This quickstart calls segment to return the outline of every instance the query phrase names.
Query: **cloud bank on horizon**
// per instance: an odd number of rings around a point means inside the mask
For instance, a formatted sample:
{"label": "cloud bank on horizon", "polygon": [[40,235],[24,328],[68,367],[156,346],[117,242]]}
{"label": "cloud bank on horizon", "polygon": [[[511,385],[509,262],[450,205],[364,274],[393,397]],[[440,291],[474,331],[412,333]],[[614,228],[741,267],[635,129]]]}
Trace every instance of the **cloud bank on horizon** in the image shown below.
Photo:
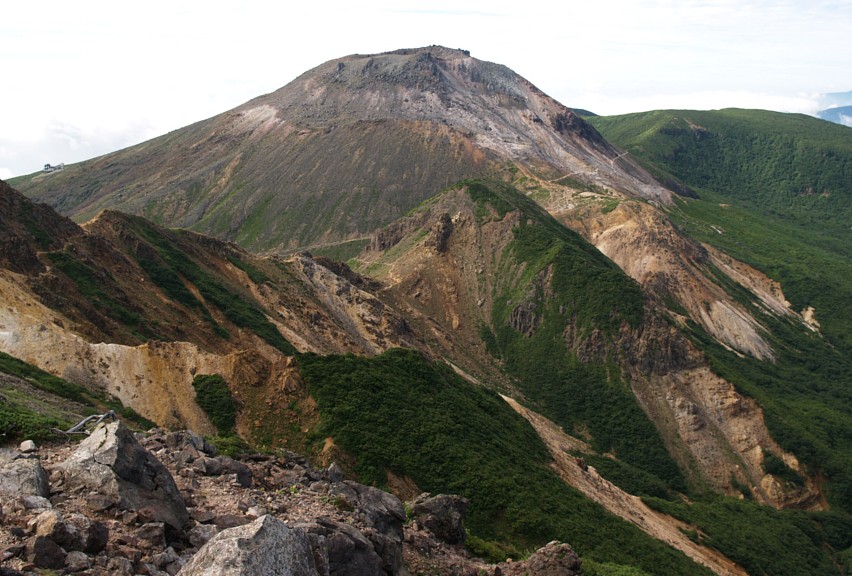
{"label": "cloud bank on horizon", "polygon": [[852,52],[848,48],[848,30],[852,29],[852,0],[755,0],[745,5],[737,0],[650,0],[639,3],[621,0],[555,6],[539,1],[473,0],[459,10],[457,2],[437,0],[426,5],[413,2],[378,0],[366,6],[331,0],[318,7],[248,0],[240,3],[152,0],[140,8],[104,0],[92,0],[83,4],[46,0],[40,3],[16,3],[6,7],[0,27],[0,69],[5,77],[0,118],[0,179],[36,171],[46,163],[73,163],[125,147],[223,112],[256,96],[275,90],[317,64],[355,52],[368,53],[435,44],[468,49],[474,57],[507,65],[564,104],[606,115],[665,108],[712,109],[729,107],[756,108],[812,114],[839,103],[825,104],[824,95],[852,89]]}

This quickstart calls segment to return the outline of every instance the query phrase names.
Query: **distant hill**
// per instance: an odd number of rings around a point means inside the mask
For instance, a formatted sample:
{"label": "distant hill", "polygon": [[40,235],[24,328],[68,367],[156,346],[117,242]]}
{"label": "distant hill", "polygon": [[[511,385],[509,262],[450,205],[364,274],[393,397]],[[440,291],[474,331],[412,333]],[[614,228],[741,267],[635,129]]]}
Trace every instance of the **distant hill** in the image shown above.
{"label": "distant hill", "polygon": [[819,117],[825,120],[850,127],[852,127],[852,105],[848,105],[846,106],[840,106],[823,110],[818,113]]}

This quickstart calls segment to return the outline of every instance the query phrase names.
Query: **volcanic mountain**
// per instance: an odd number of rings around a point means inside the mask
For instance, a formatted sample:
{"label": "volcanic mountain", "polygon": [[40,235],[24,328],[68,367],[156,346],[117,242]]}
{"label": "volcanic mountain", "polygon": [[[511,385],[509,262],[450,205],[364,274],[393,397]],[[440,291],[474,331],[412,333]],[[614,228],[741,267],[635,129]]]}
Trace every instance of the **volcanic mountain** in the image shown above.
{"label": "volcanic mountain", "polygon": [[278,90],[222,114],[136,146],[49,174],[16,180],[15,187],[80,222],[107,208],[140,215],[166,226],[186,228],[231,241],[256,251],[275,251],[361,238],[410,210],[441,189],[470,176],[526,174],[548,180],[568,177],[581,182],[607,185],[645,198],[666,199],[670,193],[606,142],[586,121],[504,66],[474,59],[468,52],[435,46],[373,55],[353,55],[322,64]]}
{"label": "volcanic mountain", "polygon": [[[603,573],[618,573],[621,563],[655,574],[702,573],[686,556],[720,574],[839,574],[852,529],[848,328],[844,214],[828,209],[846,197],[824,178],[812,192],[809,172],[750,179],[791,163],[806,142],[825,143],[822,132],[786,115],[751,115],[750,137],[731,138],[743,125],[695,115],[628,130],[620,152],[580,117],[502,66],[478,61],[463,51],[434,47],[334,60],[306,73],[291,84],[224,114],[137,146],[57,172],[20,178],[14,184],[80,221],[98,215],[81,227],[7,188],[0,189],[0,343],[2,350],[91,390],[107,391],[160,425],[217,433],[221,406],[206,407],[199,381],[215,378],[241,438],[265,449],[304,448],[318,460],[336,459],[355,477],[408,496],[420,490],[461,493],[472,500],[471,550],[504,558],[557,537],[570,542]],[[845,148],[834,146],[811,155],[843,179]],[[219,239],[154,224],[140,214],[171,226],[205,230]],[[258,257],[228,240],[256,250],[292,254]],[[819,273],[804,274],[805,261],[819,263]],[[345,264],[295,249],[346,258]],[[678,193],[661,186],[639,163]]]}

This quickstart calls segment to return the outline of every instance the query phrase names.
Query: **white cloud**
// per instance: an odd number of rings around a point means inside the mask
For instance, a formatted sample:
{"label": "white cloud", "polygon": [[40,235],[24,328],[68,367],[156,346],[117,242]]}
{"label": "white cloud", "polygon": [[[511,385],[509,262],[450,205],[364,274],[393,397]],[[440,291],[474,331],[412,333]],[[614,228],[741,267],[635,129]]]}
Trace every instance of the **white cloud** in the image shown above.
{"label": "white cloud", "polygon": [[691,108],[758,107],[809,112],[809,98],[798,93],[852,90],[852,56],[847,35],[852,26],[852,3],[848,0],[678,0],[602,0],[580,3],[526,2],[470,0],[460,10],[457,1],[435,0],[425,11],[423,2],[380,0],[363,5],[334,0],[323,3],[271,3],[261,0],[246,0],[238,6],[218,0],[150,0],[143,8],[105,0],[71,3],[61,0],[9,3],[0,22],[0,68],[4,74],[3,105],[0,109],[0,143],[15,150],[15,160],[0,153],[0,164],[17,174],[39,168],[51,156],[80,159],[75,153],[101,154],[111,149],[97,146],[126,146],[147,133],[152,136],[212,116],[279,87],[326,60],[354,53],[368,53],[433,44],[469,49],[474,57],[505,64],[566,105],[610,113],[665,107]]}

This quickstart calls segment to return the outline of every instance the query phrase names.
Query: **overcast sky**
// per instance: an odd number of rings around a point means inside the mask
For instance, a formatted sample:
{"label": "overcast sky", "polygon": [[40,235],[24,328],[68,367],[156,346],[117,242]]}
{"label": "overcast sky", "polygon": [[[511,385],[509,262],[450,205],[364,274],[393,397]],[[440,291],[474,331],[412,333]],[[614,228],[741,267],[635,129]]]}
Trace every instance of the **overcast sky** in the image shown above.
{"label": "overcast sky", "polygon": [[571,2],[528,0],[451,1],[305,2],[294,8],[289,2],[150,0],[146,2],[44,0],[32,2],[4,2],[0,24],[0,178],[34,172],[47,163],[72,163],[112,151],[209,117],[285,85],[301,73],[325,61],[353,53],[365,54],[435,44],[467,49],[476,58],[505,64],[565,105],[610,114],[665,108],[706,109],[740,107],[816,113],[821,93],[852,91],[852,1],[610,0]]}

